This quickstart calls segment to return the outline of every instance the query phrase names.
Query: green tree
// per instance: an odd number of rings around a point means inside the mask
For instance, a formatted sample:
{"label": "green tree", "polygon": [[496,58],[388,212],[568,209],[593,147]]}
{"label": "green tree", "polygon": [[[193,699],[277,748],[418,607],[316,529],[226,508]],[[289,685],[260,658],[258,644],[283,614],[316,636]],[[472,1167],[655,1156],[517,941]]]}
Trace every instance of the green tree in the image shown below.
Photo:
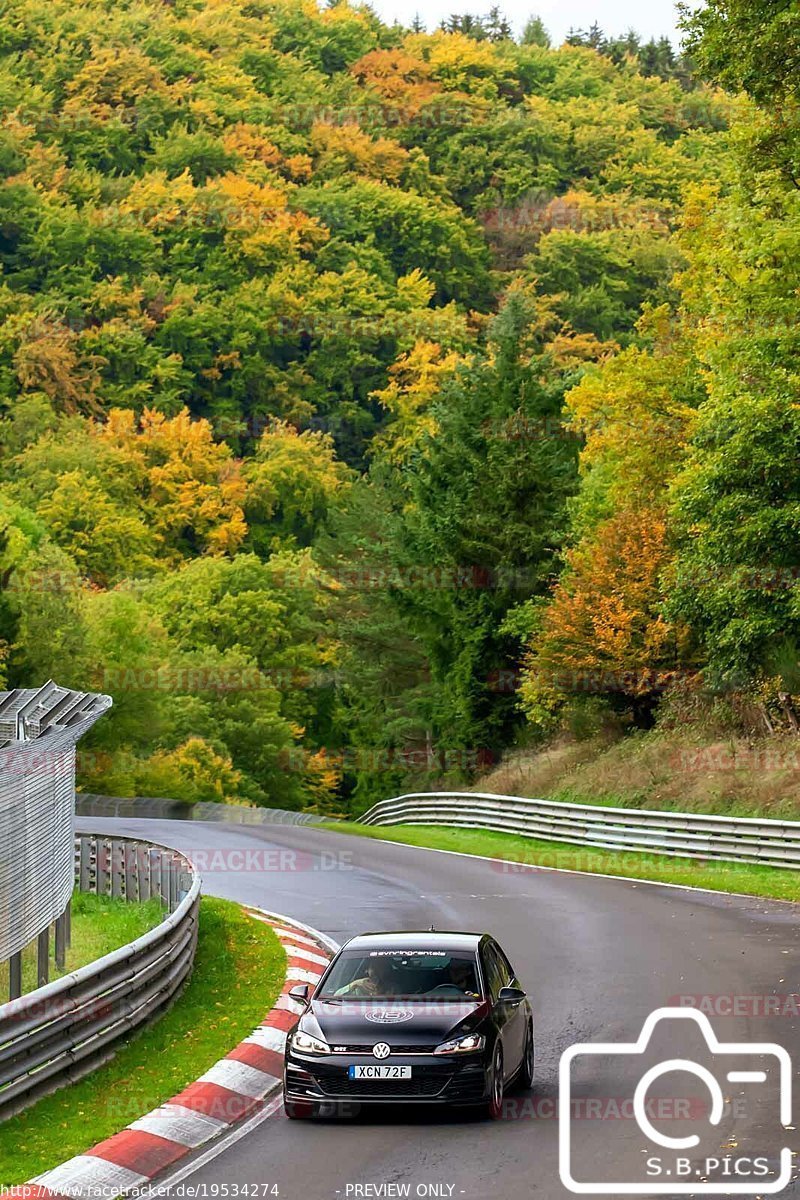
{"label": "green tree", "polygon": [[[396,755],[410,751],[429,756],[433,767],[463,776],[504,744],[517,722],[513,696],[497,682],[513,672],[519,650],[513,637],[503,632],[502,623],[513,606],[546,591],[566,522],[565,502],[575,486],[576,446],[559,421],[562,393],[557,381],[541,384],[547,338],[533,298],[522,289],[513,289],[490,328],[488,355],[470,361],[446,379],[431,406],[436,428],[425,436],[395,482],[377,462],[373,472],[373,488],[387,488],[392,507],[385,519],[391,555],[385,582],[404,628],[424,652],[430,686],[414,671],[404,724],[380,731],[374,750]],[[361,797],[376,783],[365,773],[358,782]],[[374,630],[385,621],[384,597]]]}
{"label": "green tree", "polygon": [[790,0],[708,0],[698,9],[683,8],[683,24],[688,36],[688,45],[701,73],[730,90],[744,90],[760,108],[763,120],[748,134],[758,166],[775,164],[795,187],[800,187],[800,142],[798,118],[800,111],[800,31],[795,4]]}
{"label": "green tree", "polygon": [[300,432],[285,423],[277,422],[264,432],[254,455],[243,471],[247,489],[245,514],[250,530],[250,542],[264,554],[282,543],[304,547],[313,543],[330,520],[331,511],[340,504],[348,483],[348,470],[335,459],[331,437],[311,430]]}
{"label": "green tree", "polygon": [[526,45],[533,45],[545,48],[549,48],[551,44],[551,38],[541,18],[537,15],[532,15],[527,21],[524,27],[521,37],[521,44]]}
{"label": "green tree", "polygon": [[710,676],[721,685],[734,688],[773,672],[772,663],[782,646],[799,647],[794,578],[800,500],[794,467],[800,436],[796,364],[800,246],[800,199],[796,191],[774,181],[764,184],[757,204],[743,188],[711,208],[704,194],[690,210],[687,240],[692,266],[685,282],[687,304],[698,329],[697,346],[708,388],[686,469],[674,485],[675,523],[681,549],[673,608],[692,625],[708,659]]}

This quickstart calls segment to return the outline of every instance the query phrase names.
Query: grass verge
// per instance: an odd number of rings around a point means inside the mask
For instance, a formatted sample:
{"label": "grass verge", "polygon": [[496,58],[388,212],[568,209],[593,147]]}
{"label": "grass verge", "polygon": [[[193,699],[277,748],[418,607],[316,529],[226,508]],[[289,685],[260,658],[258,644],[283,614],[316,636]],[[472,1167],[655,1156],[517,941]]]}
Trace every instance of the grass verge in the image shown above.
{"label": "grass verge", "polygon": [[274,1004],[285,978],[285,953],[277,937],[266,924],[250,919],[236,903],[206,896],[201,900],[198,944],[193,974],[182,994],[166,1014],[126,1042],[112,1061],[77,1083],[47,1097],[0,1127],[0,1184],[7,1186],[21,1183],[105,1139],[186,1087],[252,1031]]}
{"label": "grass verge", "polygon": [[800,901],[800,880],[796,871],[767,867],[722,863],[649,854],[574,846],[485,830],[413,825],[378,827],[343,822],[324,826],[334,831],[428,848],[448,850],[500,859],[511,863],[628,877],[657,882],[704,888],[715,891],[742,893],[790,901]]}
{"label": "grass verge", "polygon": [[593,805],[797,821],[800,814],[800,743],[796,734],[779,734],[764,739],[721,734],[681,721],[680,727],[578,738],[563,737],[541,747],[510,750],[468,790],[534,797]]}
{"label": "grass verge", "polygon": [[[54,980],[89,963],[134,940],[163,920],[163,911],[158,899],[139,904],[75,891],[72,903],[72,944],[66,955],[65,971],[61,972],[56,968],[54,937],[50,938],[50,981]],[[23,992],[29,992],[37,987],[37,951],[34,941],[23,952]],[[0,967],[0,997],[8,998],[8,963],[3,963]]]}

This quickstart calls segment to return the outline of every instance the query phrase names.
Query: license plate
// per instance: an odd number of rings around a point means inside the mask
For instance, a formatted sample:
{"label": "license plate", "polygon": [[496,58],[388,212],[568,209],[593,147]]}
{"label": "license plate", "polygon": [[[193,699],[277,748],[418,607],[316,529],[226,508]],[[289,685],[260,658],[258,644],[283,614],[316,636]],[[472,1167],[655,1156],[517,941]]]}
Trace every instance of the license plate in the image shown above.
{"label": "license plate", "polygon": [[411,1077],[412,1069],[410,1065],[375,1065],[370,1064],[366,1065],[350,1065],[348,1071],[349,1079],[383,1079],[387,1080],[400,1079],[406,1079]]}

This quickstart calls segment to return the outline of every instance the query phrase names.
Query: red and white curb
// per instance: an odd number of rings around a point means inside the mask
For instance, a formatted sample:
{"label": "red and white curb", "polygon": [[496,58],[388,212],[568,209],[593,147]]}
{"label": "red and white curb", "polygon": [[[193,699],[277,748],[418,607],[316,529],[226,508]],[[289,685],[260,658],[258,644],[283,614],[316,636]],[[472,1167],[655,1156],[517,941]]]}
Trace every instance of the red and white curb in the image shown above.
{"label": "red and white curb", "polygon": [[265,1102],[281,1085],[286,1035],[296,1022],[302,1006],[287,995],[290,989],[300,983],[317,983],[337,946],[318,931],[279,915],[245,905],[247,914],[270,925],[284,946],[287,956],[287,971],[280,997],[263,1022],[244,1040],[183,1091],[101,1143],[8,1193],[31,1200],[52,1200],[63,1197],[110,1200],[140,1188],[196,1150],[265,1107]]}

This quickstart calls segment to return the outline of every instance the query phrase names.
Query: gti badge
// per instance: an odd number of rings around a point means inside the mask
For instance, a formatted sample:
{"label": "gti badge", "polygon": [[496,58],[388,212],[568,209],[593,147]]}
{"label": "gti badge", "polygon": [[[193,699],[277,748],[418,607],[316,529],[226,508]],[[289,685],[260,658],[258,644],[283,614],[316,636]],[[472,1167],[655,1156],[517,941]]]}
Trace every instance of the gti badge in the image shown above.
{"label": "gti badge", "polygon": [[365,1019],[373,1023],[381,1023],[392,1024],[405,1022],[411,1020],[414,1016],[413,1010],[407,1008],[393,1007],[367,1009],[364,1014]]}
{"label": "gti badge", "polygon": [[384,1042],[379,1042],[373,1046],[372,1052],[374,1057],[379,1060],[387,1058],[390,1054],[390,1046]]}

